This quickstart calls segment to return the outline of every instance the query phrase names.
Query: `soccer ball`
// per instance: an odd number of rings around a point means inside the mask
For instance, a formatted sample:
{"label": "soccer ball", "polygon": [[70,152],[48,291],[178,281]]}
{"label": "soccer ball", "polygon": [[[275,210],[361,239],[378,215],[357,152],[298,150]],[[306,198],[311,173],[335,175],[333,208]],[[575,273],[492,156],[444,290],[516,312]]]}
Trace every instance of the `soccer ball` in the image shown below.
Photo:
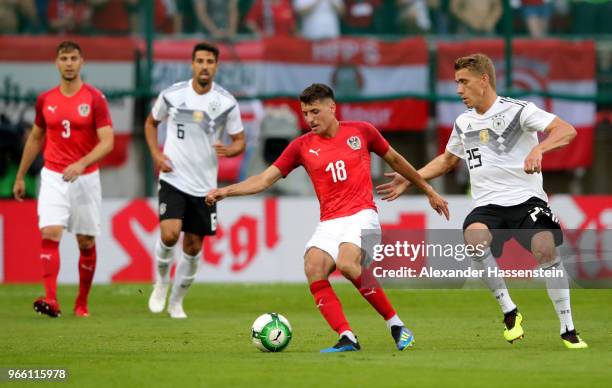
{"label": "soccer ball", "polygon": [[291,340],[292,336],[292,329],[288,320],[282,315],[275,313],[267,313],[258,317],[254,322],[252,326],[252,341],[255,346],[262,351],[267,352],[279,352],[285,349]]}

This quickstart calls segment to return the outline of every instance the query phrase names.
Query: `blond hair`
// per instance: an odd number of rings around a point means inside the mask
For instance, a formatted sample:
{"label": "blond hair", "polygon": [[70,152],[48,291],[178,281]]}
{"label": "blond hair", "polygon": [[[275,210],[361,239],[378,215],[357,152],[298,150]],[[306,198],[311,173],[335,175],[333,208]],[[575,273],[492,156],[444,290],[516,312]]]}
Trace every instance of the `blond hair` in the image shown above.
{"label": "blond hair", "polygon": [[458,58],[455,62],[454,67],[455,71],[462,69],[467,69],[471,71],[480,75],[485,74],[488,76],[490,84],[495,91],[496,87],[496,81],[495,68],[493,63],[490,57],[484,54],[480,53],[476,53],[474,54]]}

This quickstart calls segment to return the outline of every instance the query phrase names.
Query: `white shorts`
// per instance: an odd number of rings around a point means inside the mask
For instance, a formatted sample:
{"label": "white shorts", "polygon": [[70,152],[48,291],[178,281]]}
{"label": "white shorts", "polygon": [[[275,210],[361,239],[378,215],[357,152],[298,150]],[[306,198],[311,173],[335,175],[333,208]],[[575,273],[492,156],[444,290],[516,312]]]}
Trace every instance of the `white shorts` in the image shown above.
{"label": "white shorts", "polygon": [[323,221],[319,223],[313,235],[307,243],[305,248],[305,252],[312,247],[316,247],[328,253],[335,262],[337,260],[340,244],[346,242],[354,244],[361,248],[362,246],[362,238],[366,237],[363,233],[367,233],[368,239],[373,238],[375,243],[380,243],[380,237],[381,229],[377,212],[372,209],[366,209],[349,216]]}
{"label": "white shorts", "polygon": [[84,235],[95,236],[100,234],[101,188],[100,179],[98,170],[91,173],[79,176],[74,182],[65,182],[62,178],[63,174],[55,172],[44,167],[41,172],[41,180],[38,205],[39,228],[57,225],[63,226],[71,233]]}

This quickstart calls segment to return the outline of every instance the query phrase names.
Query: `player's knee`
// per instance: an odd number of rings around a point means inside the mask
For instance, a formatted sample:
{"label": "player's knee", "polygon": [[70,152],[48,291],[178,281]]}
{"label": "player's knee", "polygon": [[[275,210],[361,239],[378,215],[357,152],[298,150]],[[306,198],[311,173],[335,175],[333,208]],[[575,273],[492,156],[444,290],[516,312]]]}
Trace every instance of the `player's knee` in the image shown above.
{"label": "player's knee", "polygon": [[556,252],[554,244],[548,241],[533,241],[532,244],[532,253],[536,259],[540,264],[551,263],[556,259]]}
{"label": "player's knee", "polygon": [[202,248],[203,237],[190,233],[185,233],[183,240],[183,251],[190,256],[194,256],[198,255]]}
{"label": "player's knee", "polygon": [[464,233],[464,239],[466,244],[470,246],[474,246],[480,245],[485,247],[489,247],[492,239],[491,232],[487,229],[467,229]]}
{"label": "player's knee", "polygon": [[464,237],[466,253],[472,260],[481,261],[485,259],[490,252],[490,249],[492,238],[490,231],[486,228],[468,228],[464,233]]}
{"label": "player's knee", "polygon": [[83,250],[92,248],[95,244],[95,237],[91,236],[77,235],[77,242],[80,250]]}
{"label": "player's knee", "polygon": [[191,256],[195,256],[199,254],[201,250],[202,244],[198,244],[194,242],[190,242],[188,243],[184,243],[183,246],[183,250],[186,254]]}
{"label": "player's knee", "polygon": [[60,241],[61,239],[63,229],[60,227],[55,227],[51,226],[53,227],[45,227],[41,229],[41,236],[43,240],[45,240]]}
{"label": "player's knee", "polygon": [[161,239],[165,246],[171,247],[174,246],[177,242],[179,238],[180,234],[179,230],[170,229],[168,230],[162,230],[161,235]]}
{"label": "player's knee", "polygon": [[336,267],[342,274],[345,278],[352,280],[359,276],[360,268],[359,264],[351,260],[343,260],[339,259],[336,264]]}
{"label": "player's knee", "polygon": [[[310,282],[314,281],[327,279],[331,271],[327,262],[323,255],[317,255],[309,251],[305,256],[304,267],[304,271],[307,278]],[[333,262],[332,264],[331,264],[333,269]]]}
{"label": "player's knee", "polygon": [[304,266],[304,270],[305,274],[308,279],[320,280],[328,278],[323,264],[316,262],[313,260],[306,260]]}

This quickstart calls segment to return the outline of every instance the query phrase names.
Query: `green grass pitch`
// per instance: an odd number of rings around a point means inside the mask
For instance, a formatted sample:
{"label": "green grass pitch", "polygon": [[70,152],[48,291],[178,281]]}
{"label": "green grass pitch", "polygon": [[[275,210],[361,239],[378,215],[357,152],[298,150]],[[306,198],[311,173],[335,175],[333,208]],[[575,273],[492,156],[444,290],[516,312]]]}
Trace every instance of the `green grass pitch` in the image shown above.
{"label": "green grass pitch", "polygon": [[[91,318],[76,318],[71,313],[76,286],[60,286],[59,297],[65,314],[58,319],[35,315],[31,303],[43,290],[39,285],[0,285],[0,367],[63,367],[69,370],[68,385],[93,387],[214,386],[305,386],[359,386],[368,387],[391,386],[483,387],[612,386],[612,290],[572,290],[574,322],[590,348],[585,350],[566,350],[558,337],[558,322],[545,290],[510,290],[524,317],[525,338],[512,346],[503,340],[501,317],[496,304],[487,290],[387,290],[402,318],[415,333],[416,347],[398,353],[383,321],[351,285],[335,285],[348,319],[360,340],[362,352],[319,355],[319,349],[332,345],[336,338],[316,309],[305,284],[270,284],[264,285],[224,284],[195,284],[184,302],[188,320],[172,320],[166,314],[154,315],[146,310],[150,285],[124,285],[94,286],[90,303]],[[250,343],[250,326],[258,315],[273,310],[289,318],[294,330],[292,343],[283,353],[261,353]]]}

